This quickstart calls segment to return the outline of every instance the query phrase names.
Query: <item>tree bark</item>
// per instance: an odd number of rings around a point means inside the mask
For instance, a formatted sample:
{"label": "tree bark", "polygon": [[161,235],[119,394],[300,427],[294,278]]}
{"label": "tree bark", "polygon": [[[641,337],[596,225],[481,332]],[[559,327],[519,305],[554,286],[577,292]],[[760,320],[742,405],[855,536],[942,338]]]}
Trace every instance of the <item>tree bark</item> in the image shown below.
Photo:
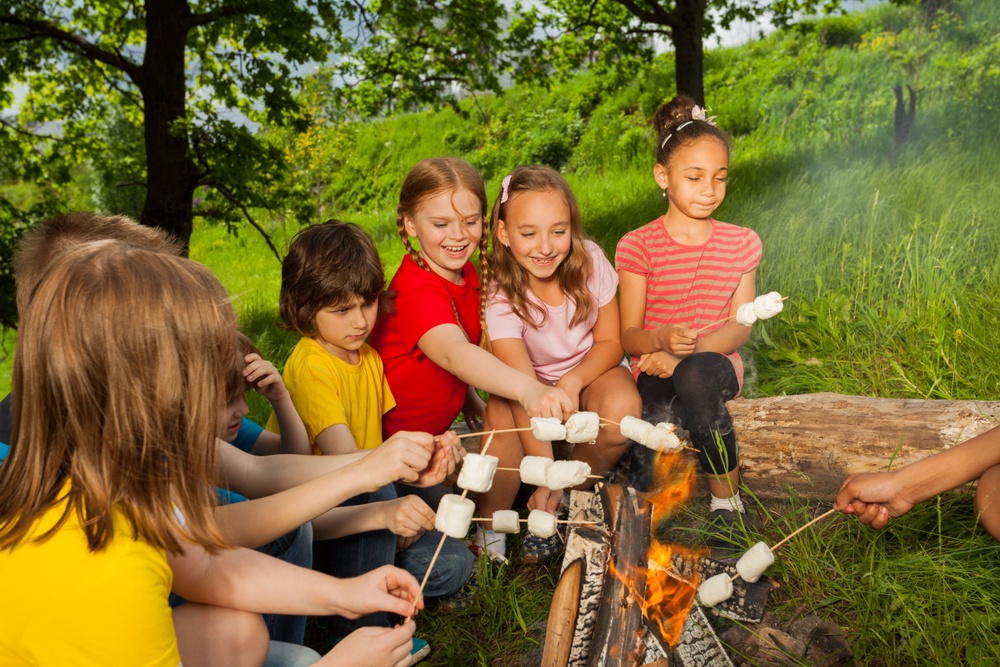
{"label": "tree bark", "polygon": [[754,399],[738,399],[728,403],[739,445],[742,476],[753,492],[761,497],[786,497],[789,486],[805,498],[832,500],[844,479],[852,473],[876,472],[909,464],[967,440],[996,426],[1000,417],[1000,402],[890,399],[868,398],[827,393]]}
{"label": "tree bark", "polygon": [[671,37],[675,50],[675,72],[677,93],[690,96],[701,106],[705,106],[703,36],[706,6],[705,0],[678,0],[673,14],[676,18],[676,25],[671,28]]}
{"label": "tree bark", "polygon": [[181,240],[186,248],[193,229],[193,197],[197,182],[197,171],[190,154],[189,137],[175,125],[185,117],[186,89],[185,50],[190,10],[185,0],[147,0],[146,5],[146,19],[147,39],[144,59],[137,81],[144,103],[144,132],[147,166],[147,196],[141,215],[141,223],[162,228]]}

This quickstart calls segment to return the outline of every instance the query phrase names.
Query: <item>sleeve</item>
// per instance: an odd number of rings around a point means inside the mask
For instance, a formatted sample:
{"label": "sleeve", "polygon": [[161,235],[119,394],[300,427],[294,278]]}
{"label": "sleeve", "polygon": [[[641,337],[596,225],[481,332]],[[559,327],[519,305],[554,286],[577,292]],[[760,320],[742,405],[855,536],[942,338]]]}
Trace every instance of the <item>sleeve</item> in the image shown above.
{"label": "sleeve", "polygon": [[444,324],[458,324],[455,318],[451,297],[433,274],[418,267],[414,267],[408,270],[404,280],[399,281],[396,287],[393,316],[395,320],[395,325],[405,346],[411,351],[415,349],[421,337],[434,327]]}
{"label": "sleeve", "polygon": [[293,405],[304,423],[310,442],[315,442],[317,435],[327,428],[339,424],[348,424],[347,415],[342,396],[342,388],[338,379],[331,370],[314,363],[306,363],[300,370],[300,374],[295,384],[296,390],[291,394]]}
{"label": "sleeve", "polygon": [[512,338],[523,339],[525,323],[511,310],[508,300],[497,290],[487,302],[485,318],[491,340],[508,339]]}
{"label": "sleeve", "polygon": [[640,240],[635,232],[630,232],[620,240],[616,249],[615,262],[617,270],[623,270],[643,276],[648,276],[650,272],[650,259],[644,244]]}
{"label": "sleeve", "polygon": [[742,273],[747,273],[757,268],[760,262],[762,254],[762,244],[757,233],[750,229],[746,229],[746,234],[744,239],[742,263],[743,266]]}
{"label": "sleeve", "polygon": [[602,307],[608,304],[616,295],[618,284],[618,277],[615,270],[598,244],[588,241],[593,267],[592,277],[588,286],[597,299],[598,307]]}

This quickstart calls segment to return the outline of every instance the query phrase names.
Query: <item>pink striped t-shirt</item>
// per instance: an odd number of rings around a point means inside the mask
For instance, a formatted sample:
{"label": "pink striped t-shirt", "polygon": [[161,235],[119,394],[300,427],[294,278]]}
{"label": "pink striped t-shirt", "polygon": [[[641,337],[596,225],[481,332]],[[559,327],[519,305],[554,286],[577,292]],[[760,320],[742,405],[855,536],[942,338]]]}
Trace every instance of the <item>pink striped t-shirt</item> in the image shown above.
{"label": "pink striped t-shirt", "polygon": [[[643,329],[651,330],[665,324],[683,325],[693,329],[709,325],[730,315],[732,296],[744,274],[756,268],[760,262],[762,247],[758,235],[752,230],[712,219],[712,231],[706,243],[697,246],[680,244],[669,235],[660,217],[653,221],[625,235],[618,244],[615,259],[617,269],[646,277],[646,306]],[[743,381],[743,364],[739,353],[735,351],[728,356],[734,365],[740,385]],[[637,375],[638,356],[632,359],[633,372]],[[716,323],[709,331],[722,327],[726,323]]]}

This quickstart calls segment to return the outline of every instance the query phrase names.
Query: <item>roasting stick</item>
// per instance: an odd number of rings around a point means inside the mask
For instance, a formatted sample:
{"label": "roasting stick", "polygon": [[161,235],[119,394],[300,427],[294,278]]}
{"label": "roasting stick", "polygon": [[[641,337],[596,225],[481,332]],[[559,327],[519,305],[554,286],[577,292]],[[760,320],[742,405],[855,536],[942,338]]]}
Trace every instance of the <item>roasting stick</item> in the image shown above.
{"label": "roasting stick", "polygon": [[[736,315],[734,314],[724,318],[720,319],[702,327],[694,331],[695,335],[699,334],[716,325],[727,321],[736,317]],[[785,296],[781,298],[781,301],[785,301],[790,297]]]}
{"label": "roasting stick", "polygon": [[[520,468],[499,467],[495,470],[499,471],[503,471],[520,472]],[[597,475],[591,474],[586,476],[587,478],[592,479],[604,479],[604,475]]]}
{"label": "roasting stick", "polygon": [[[442,533],[442,536],[429,564],[419,588],[413,604],[413,609],[403,622],[403,626],[411,619],[416,612],[416,605],[421,597],[432,570],[437,560],[445,542],[447,535]],[[485,454],[489,447],[496,431],[491,431],[487,440],[480,453]],[[467,489],[462,490],[461,498],[465,499],[468,493]]]}
{"label": "roasting stick", "polygon": [[[774,551],[807,528],[836,512],[836,509],[831,509],[810,521],[787,536],[773,546],[769,547],[769,550],[773,553]],[[738,573],[730,578],[731,583],[741,576]]]}
{"label": "roasting stick", "polygon": [[[533,427],[522,427],[518,428],[500,429],[497,430],[485,431],[461,434],[457,436],[460,439],[471,437],[486,435],[492,436],[493,434],[517,432],[532,431]],[[482,453],[485,452],[485,447]]]}
{"label": "roasting stick", "polygon": [[[592,521],[570,520],[562,520],[560,519],[555,522],[558,524],[581,525],[596,525],[600,522]],[[492,521],[492,518],[476,517],[471,520],[474,522],[483,522]],[[519,518],[518,523],[528,523],[528,519]]]}

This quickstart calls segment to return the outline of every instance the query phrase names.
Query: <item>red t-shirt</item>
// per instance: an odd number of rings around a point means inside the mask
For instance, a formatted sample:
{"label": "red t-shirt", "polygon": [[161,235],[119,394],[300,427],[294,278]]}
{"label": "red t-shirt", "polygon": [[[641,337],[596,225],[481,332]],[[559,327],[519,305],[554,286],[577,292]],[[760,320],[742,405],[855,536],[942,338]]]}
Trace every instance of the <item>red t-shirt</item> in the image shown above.
{"label": "red t-shirt", "polygon": [[389,290],[395,294],[393,313],[378,319],[369,341],[381,356],[390,388],[396,399],[396,407],[383,416],[383,437],[387,438],[399,430],[422,431],[437,435],[448,429],[462,409],[468,385],[453,374],[436,365],[418,348],[418,342],[425,333],[441,324],[456,324],[456,309],[462,327],[472,344],[478,345],[481,337],[481,326],[479,318],[479,281],[474,265],[469,261],[462,269],[464,284],[456,285],[432,272],[420,267],[407,254],[390,283]]}

